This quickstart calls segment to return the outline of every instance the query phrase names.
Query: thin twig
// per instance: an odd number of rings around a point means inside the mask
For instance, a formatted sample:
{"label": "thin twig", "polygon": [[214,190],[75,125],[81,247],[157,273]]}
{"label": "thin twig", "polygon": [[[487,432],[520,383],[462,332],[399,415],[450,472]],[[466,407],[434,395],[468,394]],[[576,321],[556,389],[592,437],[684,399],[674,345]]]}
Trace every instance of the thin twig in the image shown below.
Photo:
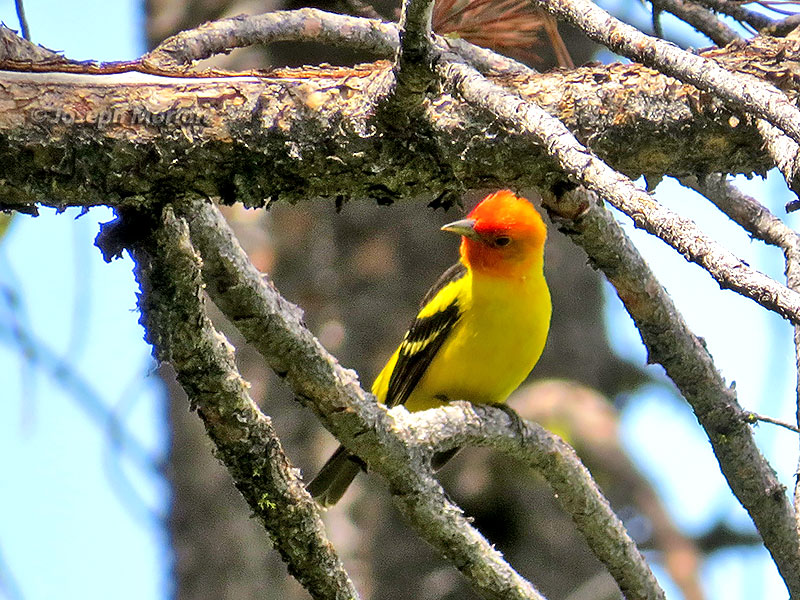
{"label": "thin twig", "polygon": [[775,24],[775,22],[767,16],[742,6],[742,2],[736,1],[732,2],[728,0],[693,0],[697,3],[717,12],[730,16],[741,23],[746,23],[758,31]]}
{"label": "thin twig", "polygon": [[791,258],[800,258],[800,236],[755,199],[743,193],[728,180],[725,175],[713,174],[701,178],[695,177],[680,178],[681,183],[703,195],[729,217],[755,238],[780,248]]}
{"label": "thin twig", "polygon": [[654,20],[657,10],[664,10],[671,13],[705,35],[718,46],[723,46],[742,38],[734,30],[714,16],[710,11],[683,0],[652,0]]}
{"label": "thin twig", "polygon": [[142,57],[142,62],[149,63],[163,69],[176,68],[237,48],[260,44],[268,44],[280,41],[314,41],[335,46],[346,38],[348,47],[373,52],[380,56],[392,56],[399,46],[398,30],[396,25],[375,20],[330,13],[310,8],[303,8],[292,11],[277,11],[254,16],[244,15],[203,24],[197,28],[176,34]]}
{"label": "thin twig", "polygon": [[653,30],[654,35],[659,38],[664,39],[663,30],[660,18],[663,11],[655,2],[652,6],[651,22]]}
{"label": "thin twig", "polygon": [[647,35],[613,17],[590,0],[535,0],[537,4],[558,17],[569,22],[580,29],[592,39],[622,55],[656,69],[679,80],[713,93],[736,106],[760,116],[779,128],[794,140],[800,143],[800,112],[779,89],[749,74],[729,71],[714,61],[683,50],[670,43]]}
{"label": "thin twig", "polygon": [[24,7],[23,0],[15,0],[15,7],[23,38],[28,41],[31,41],[31,36],[29,26],[26,17]]}
{"label": "thin twig", "polygon": [[[134,272],[141,289],[138,301],[147,340],[153,345],[153,352],[158,360],[171,362],[192,406],[200,415],[221,459],[233,477],[237,487],[264,525],[293,576],[317,599],[351,600],[359,596],[327,537],[316,504],[306,491],[302,481],[284,453],[270,421],[249,397],[247,383],[241,378],[235,365],[233,350],[224,337],[215,330],[206,313],[200,269],[201,261],[190,242],[188,227],[168,206],[152,223],[136,223],[141,228],[153,227],[149,234],[138,235],[129,249],[136,263]],[[125,218],[116,222],[117,232],[129,226],[131,221]]]}
{"label": "thin twig", "polygon": [[263,356],[274,371],[284,377],[298,398],[315,412],[326,427],[350,450],[365,460],[372,470],[382,475],[388,482],[397,506],[417,532],[462,572],[474,588],[488,598],[542,599],[541,594],[512,568],[481,534],[470,525],[460,509],[451,502],[431,473],[429,464],[407,435],[401,437],[395,418],[360,388],[356,374],[341,367],[304,326],[301,311],[281,297],[273,285],[252,265],[217,208],[199,200],[184,208],[189,219],[192,238],[203,256],[203,274],[211,298],[243,335]]}
{"label": "thin twig", "polygon": [[484,74],[499,75],[518,75],[523,74],[532,76],[538,73],[535,69],[511,58],[470,43],[460,38],[447,38],[434,35],[435,44],[441,49],[453,51]]}
{"label": "thin twig", "polygon": [[746,411],[742,414],[748,423],[754,424],[758,422],[763,422],[773,424],[787,429],[796,433],[800,433],[800,427],[791,423],[778,419],[762,415],[750,411]]}
{"label": "thin twig", "polygon": [[783,6],[790,6],[797,7],[800,3],[798,0],[737,0],[744,3],[752,2],[764,8],[782,15],[794,14],[788,10],[783,8],[777,8]]}

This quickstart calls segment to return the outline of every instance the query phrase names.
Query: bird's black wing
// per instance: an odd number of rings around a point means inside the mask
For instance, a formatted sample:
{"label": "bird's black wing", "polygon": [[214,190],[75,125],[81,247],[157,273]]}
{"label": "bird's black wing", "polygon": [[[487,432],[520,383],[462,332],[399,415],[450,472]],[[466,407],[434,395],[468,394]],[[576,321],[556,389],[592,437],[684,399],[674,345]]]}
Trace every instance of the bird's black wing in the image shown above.
{"label": "bird's black wing", "polygon": [[[386,405],[390,407],[405,403],[422,377],[425,371],[459,319],[462,313],[458,303],[458,298],[454,298],[452,302],[444,306],[438,311],[424,317],[418,317],[413,321],[400,346],[398,357],[389,381],[386,399]],[[422,309],[447,285],[464,277],[468,270],[460,263],[456,263],[443,274],[425,295],[421,304]]]}
{"label": "bird's black wing", "polygon": [[467,274],[467,269],[461,262],[457,262],[447,269],[442,274],[426,293],[420,302],[419,309],[423,309],[445,286],[462,278]]}

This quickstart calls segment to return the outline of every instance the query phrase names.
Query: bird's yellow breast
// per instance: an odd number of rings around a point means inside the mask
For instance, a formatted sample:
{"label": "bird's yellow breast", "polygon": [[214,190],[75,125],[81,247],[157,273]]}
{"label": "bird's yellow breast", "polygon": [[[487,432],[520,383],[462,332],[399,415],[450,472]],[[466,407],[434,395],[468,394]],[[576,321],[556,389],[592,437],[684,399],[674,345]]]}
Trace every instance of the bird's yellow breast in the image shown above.
{"label": "bird's yellow breast", "polygon": [[[465,400],[475,403],[501,403],[522,383],[541,356],[549,328],[551,309],[550,295],[539,265],[528,277],[511,279],[470,272],[454,286],[445,287],[440,293],[452,295],[459,305],[461,316],[405,403],[410,411],[425,410],[453,400]],[[380,399],[382,389],[397,360],[396,352],[376,381],[373,390]],[[437,297],[419,313],[419,317],[425,317],[427,307],[448,305],[451,299]]]}

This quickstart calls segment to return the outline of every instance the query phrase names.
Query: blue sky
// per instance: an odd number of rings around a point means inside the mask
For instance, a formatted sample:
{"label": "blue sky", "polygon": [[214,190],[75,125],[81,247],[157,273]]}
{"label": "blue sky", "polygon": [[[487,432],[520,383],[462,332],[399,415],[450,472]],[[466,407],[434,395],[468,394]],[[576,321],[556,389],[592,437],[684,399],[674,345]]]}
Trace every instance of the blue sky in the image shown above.
{"label": "blue sky", "polygon": [[[0,327],[0,378],[6,418],[0,421],[0,453],[6,457],[0,476],[0,598],[51,599],[156,599],[167,597],[169,557],[157,520],[164,512],[168,490],[130,451],[121,451],[108,440],[108,413],[114,414],[125,426],[142,452],[157,459],[164,453],[163,405],[155,378],[147,376],[152,365],[135,309],[135,286],[128,257],[106,265],[92,244],[99,222],[110,220],[110,211],[100,208],[77,220],[74,210],[58,216],[46,208],[38,219],[20,216],[0,246],[0,324],[12,314],[48,353],[26,362],[20,358],[19,341]],[[701,268],[688,263],[659,241],[631,227],[627,217],[618,216],[646,256],[697,334],[704,337],[723,375],[735,382],[744,407],[791,421],[793,417],[793,351],[790,328],[784,321],[731,292],[722,292]],[[624,443],[666,500],[674,518],[689,533],[703,532],[711,522],[721,519],[745,529],[751,524],[724,484],[708,443],[687,406],[666,385],[647,387],[623,415]],[[142,53],[142,19],[138,2],[26,1],[26,8],[34,40],[77,59],[130,59]],[[717,552],[703,567],[709,598],[781,598],[786,592],[763,549]],[[749,263],[782,280],[781,253],[753,241],[707,203],[668,180],[657,189],[657,199],[692,218]],[[760,444],[787,485],[791,485],[798,452],[796,436],[764,424],[756,429]],[[611,289],[608,294],[608,331],[618,353],[642,364],[645,356],[638,336]],[[787,196],[781,178],[772,176],[768,182],[742,180],[741,185],[780,215]],[[0,20],[16,28],[13,1],[0,0]],[[58,372],[58,361],[65,359],[75,371],[72,379]],[[19,294],[21,314],[8,295],[11,288]],[[664,577],[670,598],[680,598]],[[634,12],[640,3],[628,3]]]}
{"label": "blue sky", "polygon": [[[111,220],[111,211],[100,208],[77,220],[75,210],[59,215],[46,208],[38,219],[19,215],[0,247],[0,321],[7,323],[11,310],[7,293],[12,288],[20,295],[20,326],[39,341],[41,369],[21,360],[17,345],[6,328],[0,332],[0,373],[6,418],[0,420],[0,452],[5,458],[0,480],[0,598],[48,599],[165,598],[169,558],[160,528],[153,526],[153,512],[164,514],[167,489],[127,452],[116,449],[110,441],[107,413],[115,412],[146,452],[158,458],[165,447],[160,389],[148,374],[153,365],[137,319],[131,261],[127,258],[106,265],[92,245],[98,222]],[[129,59],[142,52],[142,18],[138,1],[74,1],[60,2],[27,0],[25,6],[34,41],[78,59]],[[18,29],[12,1],[0,0],[0,21]],[[69,376],[55,372],[64,358],[75,372]],[[140,500],[132,501],[128,486],[133,486]]]}
{"label": "blue sky", "polygon": [[[625,216],[618,217],[673,298],[694,332],[704,338],[717,366],[729,383],[735,381],[739,402],[747,409],[794,423],[794,350],[790,326],[783,320],[733,292],[721,290],[701,268],[687,262],[659,240],[635,228]],[[749,518],[728,490],[709,445],[688,406],[668,386],[643,388],[623,415],[623,442],[644,472],[648,474],[676,522],[688,533],[701,534],[719,520],[745,532],[753,528]],[[786,598],[786,590],[764,548],[725,551],[713,554],[704,565],[705,584],[710,598]],[[665,181],[656,191],[657,200],[693,219],[706,231],[752,265],[782,282],[784,266],[780,252],[748,237],[714,207],[671,181]],[[759,446],[775,468],[782,482],[792,490],[798,450],[796,434],[767,424],[754,428]],[[612,290],[608,290],[607,327],[615,351],[642,364],[646,358],[639,337]],[[784,181],[774,172],[766,182],[737,178],[737,185],[766,204],[780,216],[787,198]],[[797,217],[785,219],[796,228]],[[661,373],[661,367],[651,366],[652,372]]]}

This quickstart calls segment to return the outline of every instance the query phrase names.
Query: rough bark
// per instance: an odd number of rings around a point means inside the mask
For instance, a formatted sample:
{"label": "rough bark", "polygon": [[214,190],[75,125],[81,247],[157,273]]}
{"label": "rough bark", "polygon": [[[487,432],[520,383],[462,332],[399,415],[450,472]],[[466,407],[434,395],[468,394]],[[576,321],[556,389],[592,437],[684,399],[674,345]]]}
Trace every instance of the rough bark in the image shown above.
{"label": "rough bark", "polygon": [[[55,206],[104,204],[140,206],[181,189],[261,207],[269,199],[370,197],[382,202],[421,196],[437,197],[446,189],[451,200],[463,189],[501,184],[519,187],[543,185],[562,175],[529,136],[515,134],[446,93],[432,94],[424,109],[431,125],[419,139],[416,131],[393,131],[375,117],[376,102],[388,92],[392,82],[387,62],[351,68],[308,68],[231,76],[161,77],[135,72],[103,74],[3,71],[0,98],[0,186],[4,206],[31,210],[35,201]],[[639,65],[610,65],[532,76],[499,77],[493,80],[558,117],[599,156],[628,176],[682,175],[709,172],[749,173],[766,171],[770,165],[750,119],[733,113],[710,95]],[[708,55],[729,68],[742,68],[784,88],[794,89],[800,45],[791,41],[762,39]]]}
{"label": "rough bark", "polygon": [[239,490],[264,526],[293,576],[317,599],[352,600],[359,597],[333,547],[328,540],[316,505],[307,492],[297,470],[286,456],[269,418],[259,411],[247,392],[249,386],[240,376],[234,364],[233,347],[214,328],[207,316],[200,272],[202,261],[191,245],[187,224],[176,217],[171,207],[167,207],[159,214],[127,216],[104,226],[97,243],[108,260],[118,252],[117,242],[126,244],[135,262],[134,273],[141,289],[138,302],[146,338],[158,360],[171,363],[193,409],[197,410],[217,451]]}

